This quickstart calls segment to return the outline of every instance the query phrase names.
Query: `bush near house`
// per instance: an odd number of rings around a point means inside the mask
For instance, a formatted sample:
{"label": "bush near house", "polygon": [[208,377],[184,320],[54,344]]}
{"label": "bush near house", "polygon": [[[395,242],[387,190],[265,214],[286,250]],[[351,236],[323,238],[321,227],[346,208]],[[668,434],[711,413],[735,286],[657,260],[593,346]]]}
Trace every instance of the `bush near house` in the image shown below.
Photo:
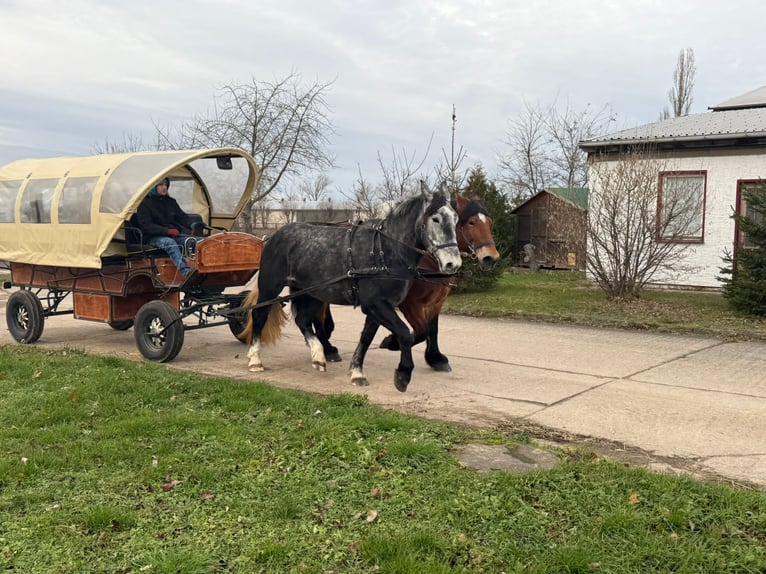
{"label": "bush near house", "polygon": [[732,214],[743,238],[735,254],[727,253],[723,258],[726,267],[722,268],[721,280],[724,284],[723,293],[729,304],[735,310],[754,315],[766,316],[766,186],[759,186],[746,192],[747,208],[747,215]]}

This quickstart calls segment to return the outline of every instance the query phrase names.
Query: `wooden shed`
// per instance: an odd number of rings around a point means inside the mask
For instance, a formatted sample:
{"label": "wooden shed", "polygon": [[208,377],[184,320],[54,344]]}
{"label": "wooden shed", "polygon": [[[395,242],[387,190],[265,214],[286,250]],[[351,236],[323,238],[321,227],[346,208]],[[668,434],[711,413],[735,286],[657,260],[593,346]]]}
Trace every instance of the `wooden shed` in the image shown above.
{"label": "wooden shed", "polygon": [[511,212],[517,216],[517,237],[515,253],[518,263],[522,266],[585,270],[585,264],[588,192],[586,188],[550,188],[541,191],[517,207]]}

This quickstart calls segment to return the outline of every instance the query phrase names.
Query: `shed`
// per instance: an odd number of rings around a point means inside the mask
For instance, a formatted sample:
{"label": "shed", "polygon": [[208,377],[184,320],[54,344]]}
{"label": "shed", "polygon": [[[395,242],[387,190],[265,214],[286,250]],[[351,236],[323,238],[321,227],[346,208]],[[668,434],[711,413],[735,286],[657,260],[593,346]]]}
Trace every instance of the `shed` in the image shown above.
{"label": "shed", "polygon": [[[583,270],[585,266],[588,190],[584,188],[549,188],[539,192],[517,207],[511,212],[517,216],[517,234],[515,251],[519,264],[557,269],[572,269]],[[530,260],[530,249],[527,245],[533,246],[534,260]]]}

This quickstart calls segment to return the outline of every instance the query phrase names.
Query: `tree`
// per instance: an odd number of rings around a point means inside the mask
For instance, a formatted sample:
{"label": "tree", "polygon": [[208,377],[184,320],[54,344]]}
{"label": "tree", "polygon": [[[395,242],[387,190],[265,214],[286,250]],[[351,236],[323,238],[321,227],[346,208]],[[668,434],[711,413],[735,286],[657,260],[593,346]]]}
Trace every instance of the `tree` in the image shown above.
{"label": "tree", "polygon": [[681,117],[689,114],[693,98],[692,94],[694,86],[696,70],[694,52],[692,48],[687,48],[684,50],[680,50],[676,67],[673,74],[673,84],[671,90],[667,93],[671,108],[665,107],[660,117],[661,121],[673,117]]}
{"label": "tree", "polygon": [[95,154],[110,154],[125,153],[145,151],[149,148],[143,143],[143,139],[140,134],[128,133],[123,133],[122,142],[112,140],[105,138],[103,142],[94,144],[92,151]]}
{"label": "tree", "polygon": [[510,200],[513,205],[517,205],[542,190],[547,185],[549,165],[546,147],[549,140],[546,125],[547,112],[540,105],[534,106],[525,101],[525,109],[520,116],[509,121],[509,127],[505,141],[506,151],[499,159],[500,168],[503,179],[511,194]]}
{"label": "tree", "polygon": [[299,187],[300,195],[306,200],[314,202],[318,202],[326,198],[329,193],[329,189],[331,182],[330,178],[325,173],[321,173],[313,179],[300,181]]}
{"label": "tree", "polygon": [[613,116],[608,106],[595,110],[590,105],[579,111],[573,109],[568,103],[561,110],[556,102],[548,106],[534,105],[525,102],[525,108],[520,116],[510,120],[505,145],[505,153],[499,157],[501,179],[509,191],[511,205],[516,206],[547,187],[585,187],[588,181],[587,156],[579,146],[579,142],[604,134]]}
{"label": "tree", "polygon": [[299,75],[295,72],[271,82],[259,81],[252,77],[250,84],[231,84],[223,87],[209,113],[197,115],[174,129],[165,130],[156,125],[160,149],[190,149],[229,146],[243,149],[253,155],[260,170],[260,179],[245,209],[244,228],[251,233],[253,206],[276,190],[284,180],[334,166],[334,159],[328,150],[329,137],[334,132],[326,99],[326,95],[332,84],[317,82],[304,85]]}
{"label": "tree", "polygon": [[736,255],[726,252],[723,259],[727,266],[721,269],[722,273],[720,280],[724,283],[723,294],[732,308],[753,315],[766,315],[766,184],[757,184],[749,187],[744,193],[747,209],[744,215],[735,213],[731,216],[737,223],[741,238]]}
{"label": "tree", "polygon": [[670,279],[693,271],[693,267],[684,262],[686,252],[693,247],[683,239],[696,232],[700,219],[700,208],[697,199],[698,190],[680,183],[665,192],[659,201],[658,173],[673,170],[653,149],[634,147],[621,151],[616,157],[608,156],[592,158],[588,221],[586,235],[587,246],[586,263],[588,272],[609,298],[638,298],[642,289],[658,274]]}

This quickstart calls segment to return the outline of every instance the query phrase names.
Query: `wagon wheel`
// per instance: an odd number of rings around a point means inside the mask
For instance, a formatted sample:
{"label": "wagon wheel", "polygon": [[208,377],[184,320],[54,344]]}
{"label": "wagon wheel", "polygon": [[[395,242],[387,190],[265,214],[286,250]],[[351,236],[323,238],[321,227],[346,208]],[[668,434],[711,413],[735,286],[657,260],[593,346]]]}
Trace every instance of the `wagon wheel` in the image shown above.
{"label": "wagon wheel", "polygon": [[184,340],[184,327],[181,321],[179,312],[169,303],[162,301],[151,301],[140,308],[135,319],[134,335],[137,347],[141,354],[148,360],[159,362],[166,362],[175,358],[182,348]]}
{"label": "wagon wheel", "polygon": [[[236,337],[244,328],[246,323],[246,319],[244,315],[232,316],[227,318],[230,331]],[[248,289],[237,294],[242,298],[237,302],[236,306],[241,306],[244,301],[250,292]],[[240,340],[243,344],[247,341]],[[234,306],[233,302],[231,306]]]}
{"label": "wagon wheel", "polygon": [[9,331],[14,339],[21,343],[33,343],[38,340],[43,331],[44,325],[43,309],[39,298],[29,290],[20,290],[11,294],[6,305],[6,318]]}
{"label": "wagon wheel", "polygon": [[130,329],[134,324],[134,320],[122,320],[120,321],[113,321],[108,323],[112,329],[120,331],[124,331]]}

